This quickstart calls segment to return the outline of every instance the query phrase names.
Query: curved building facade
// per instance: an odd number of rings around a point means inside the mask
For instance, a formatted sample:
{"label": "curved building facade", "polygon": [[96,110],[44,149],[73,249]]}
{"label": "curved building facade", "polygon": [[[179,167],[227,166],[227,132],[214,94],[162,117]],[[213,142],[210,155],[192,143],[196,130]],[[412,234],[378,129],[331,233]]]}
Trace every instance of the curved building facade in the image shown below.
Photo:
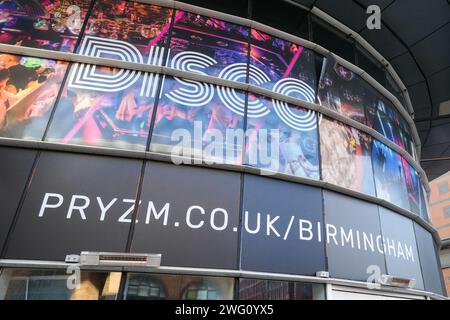
{"label": "curved building facade", "polygon": [[[307,299],[370,298],[439,299],[444,295],[438,258],[439,238],[428,220],[428,181],[419,163],[420,142],[400,80],[362,40],[349,47],[335,25],[326,23],[323,15],[315,15],[297,7],[296,21],[262,21],[250,19],[261,4],[250,5],[245,15],[225,13],[174,1],[64,0],[55,5],[43,0],[24,6],[7,1],[0,4],[5,20],[0,26],[0,164],[0,195],[2,206],[0,217],[0,299]],[[125,266],[79,265],[75,257],[84,251],[95,252],[161,254],[161,266],[150,268]]]}

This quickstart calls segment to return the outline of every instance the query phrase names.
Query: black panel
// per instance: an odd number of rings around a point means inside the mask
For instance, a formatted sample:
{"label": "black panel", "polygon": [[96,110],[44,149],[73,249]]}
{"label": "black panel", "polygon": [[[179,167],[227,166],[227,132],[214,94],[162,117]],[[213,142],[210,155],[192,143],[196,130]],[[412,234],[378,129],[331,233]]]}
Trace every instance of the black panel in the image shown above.
{"label": "black panel", "polygon": [[435,244],[432,235],[426,230],[422,227],[416,223],[414,223],[414,227],[415,231],[418,250],[419,251],[420,263],[422,269],[422,273],[424,282],[425,290],[433,292],[438,294],[443,295],[443,285],[442,280],[440,275],[441,271],[438,254],[437,255]]}
{"label": "black panel", "polygon": [[[108,251],[121,252],[125,251],[131,220],[131,214],[124,215],[126,211],[132,207],[137,189],[137,182],[141,167],[140,161],[79,155],[68,153],[56,153],[48,152],[40,155],[34,175],[6,253],[6,257],[12,259],[63,260],[67,254],[78,254],[82,251]],[[83,210],[70,210],[70,204],[83,207],[87,207]],[[108,208],[103,216],[100,207]]]}
{"label": "black panel", "polygon": [[382,12],[382,18],[403,41],[409,46],[430,34],[435,30],[449,21],[450,11],[450,6],[447,1],[443,0],[424,1],[422,0],[395,0],[386,10]]}
{"label": "black panel", "polygon": [[[244,194],[241,243],[241,268],[245,270],[311,275],[325,269],[324,245],[318,231],[318,223],[320,223],[319,231],[323,234],[321,226],[323,222],[321,189],[302,185],[294,183],[250,175],[246,175],[244,181]],[[300,238],[300,219],[307,220],[311,224],[313,237],[309,240]],[[310,234],[304,230],[303,237],[308,238]],[[302,226],[308,229],[308,222],[303,222]]]}
{"label": "black panel", "polygon": [[345,39],[345,35],[339,33],[332,27],[322,22],[317,21],[317,19],[313,19],[313,25],[312,23],[313,33],[313,41],[346,60],[352,63],[355,63],[354,43],[349,39]]}
{"label": "black panel", "polygon": [[425,81],[407,88],[414,110],[416,119],[418,119],[431,116],[431,101],[428,92],[427,87]]}
{"label": "black panel", "polygon": [[207,0],[180,0],[182,2],[208,9],[214,10],[225,13],[243,17],[247,18],[248,6],[248,0],[213,0],[215,1]]}
{"label": "black panel", "polygon": [[367,281],[373,270],[368,267],[376,266],[382,274],[386,274],[385,259],[384,254],[378,251],[377,236],[379,240],[381,236],[381,230],[378,209],[376,205],[328,191],[324,191],[324,207],[326,224],[334,225],[337,229],[343,228],[347,234],[352,234],[353,248],[350,244],[342,245],[344,239],[337,239],[338,244],[334,241],[330,241],[327,245],[327,252],[329,271],[331,277],[341,278],[360,281]]}
{"label": "black panel", "polygon": [[[215,268],[227,268],[232,269],[237,267],[240,186],[241,181],[240,174],[208,169],[149,162],[146,167],[145,177],[141,197],[141,204],[139,209],[138,218],[132,244],[132,251],[137,252],[162,253],[162,265],[173,266]],[[160,213],[159,218],[154,217]],[[167,211],[162,210],[167,207]]]}
{"label": "black panel", "polygon": [[283,1],[278,1],[275,5],[273,1],[266,1],[254,0],[252,3],[251,19],[258,22],[262,23],[296,36],[307,39],[309,38],[308,20],[308,11],[305,10],[293,4]]}
{"label": "black panel", "polygon": [[374,30],[365,29],[359,34],[366,40],[382,55],[387,59],[390,59],[403,53],[407,51],[407,49],[387,28],[383,23],[380,29],[372,29]]}
{"label": "black panel", "polygon": [[28,177],[31,173],[31,169],[37,152],[31,150],[12,148],[0,148],[0,201],[1,205],[0,220],[0,253],[5,241],[16,211],[27,181]]}
{"label": "black panel", "polygon": [[447,40],[450,39],[450,24],[445,26],[410,48],[416,59],[426,75],[429,75],[450,66],[450,42]]}
{"label": "black panel", "polygon": [[400,77],[406,86],[415,84],[424,80],[424,78],[412,56],[408,52],[402,55],[395,58],[390,61],[393,67]]}
{"label": "black panel", "polygon": [[387,272],[390,275],[408,278],[416,280],[416,289],[424,289],[420,263],[416,243],[413,225],[413,222],[409,219],[399,214],[384,208],[380,206],[380,217],[382,233],[383,234],[386,260]]}
{"label": "black panel", "polygon": [[353,1],[349,1],[323,0],[317,0],[314,5],[342,23],[349,27],[349,28],[358,32],[366,25],[366,20],[368,16],[363,8]]}

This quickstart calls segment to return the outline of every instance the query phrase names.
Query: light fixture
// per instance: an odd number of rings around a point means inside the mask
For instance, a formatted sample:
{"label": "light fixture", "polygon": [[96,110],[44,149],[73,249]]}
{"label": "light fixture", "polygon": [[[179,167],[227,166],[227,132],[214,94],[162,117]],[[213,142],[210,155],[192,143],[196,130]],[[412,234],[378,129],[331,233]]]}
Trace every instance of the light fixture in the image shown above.
{"label": "light fixture", "polygon": [[131,253],[122,253],[100,252],[89,252],[85,251],[80,253],[80,265],[85,266],[108,266],[131,267],[160,267],[162,254]]}
{"label": "light fixture", "polygon": [[414,288],[416,283],[416,279],[405,278],[389,275],[381,275],[380,283],[383,285],[393,286],[407,288]]}
{"label": "light fixture", "polygon": [[329,272],[327,271],[317,271],[316,273],[316,277],[325,278],[329,278]]}

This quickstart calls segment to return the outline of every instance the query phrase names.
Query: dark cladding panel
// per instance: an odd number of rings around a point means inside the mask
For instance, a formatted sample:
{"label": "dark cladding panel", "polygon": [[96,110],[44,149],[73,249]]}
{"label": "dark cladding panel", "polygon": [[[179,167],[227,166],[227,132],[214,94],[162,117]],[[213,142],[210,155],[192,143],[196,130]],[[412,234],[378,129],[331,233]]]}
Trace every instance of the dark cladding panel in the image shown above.
{"label": "dark cladding panel", "polygon": [[337,237],[337,243],[332,240],[327,245],[327,253],[330,276],[334,278],[341,278],[359,281],[367,281],[373,270],[373,266],[379,269],[382,274],[386,274],[385,259],[384,254],[378,250],[377,243],[377,237],[381,238],[381,230],[378,209],[376,205],[324,190],[324,207],[326,223],[332,225],[339,230],[343,227],[346,236],[350,233],[352,237],[349,244],[342,236],[344,233],[340,232],[341,237]]}
{"label": "dark cladding panel", "polygon": [[382,207],[380,207],[380,215],[381,227],[384,240],[384,248],[386,259],[387,274],[416,280],[416,289],[424,289],[421,269],[414,231],[413,223],[410,219],[392,211]]}
{"label": "dark cladding panel", "polygon": [[237,265],[240,187],[241,181],[240,174],[216,170],[153,162],[148,162],[146,168],[137,223],[133,238],[132,247],[132,252],[162,253],[162,265],[167,266],[215,268],[235,269]]}
{"label": "dark cladding panel", "polygon": [[[313,275],[318,271],[325,270],[324,242],[318,240],[318,222],[321,230],[323,221],[321,189],[313,187],[267,178],[250,175],[246,175],[244,181],[243,214],[242,221],[241,268],[245,270],[309,275]],[[305,229],[311,227],[310,231],[299,232],[301,224]]]}
{"label": "dark cladding panel", "polygon": [[82,251],[102,251],[125,252],[131,220],[131,209],[134,204],[141,165],[140,161],[65,153],[46,152],[41,154],[30,187],[19,215],[17,224],[12,234],[6,255],[10,259],[64,260],[66,254],[78,254]]}
{"label": "dark cladding panel", "polygon": [[443,288],[441,280],[441,270],[440,265],[438,259],[439,259],[433,239],[432,235],[426,230],[422,227],[416,223],[414,223],[414,226],[417,244],[424,283],[425,289],[426,291],[430,291],[438,294],[443,295]]}
{"label": "dark cladding panel", "polygon": [[30,150],[14,148],[8,148],[0,148],[0,201],[1,205],[0,218],[0,251],[3,246],[12,222],[29,175],[37,152]]}

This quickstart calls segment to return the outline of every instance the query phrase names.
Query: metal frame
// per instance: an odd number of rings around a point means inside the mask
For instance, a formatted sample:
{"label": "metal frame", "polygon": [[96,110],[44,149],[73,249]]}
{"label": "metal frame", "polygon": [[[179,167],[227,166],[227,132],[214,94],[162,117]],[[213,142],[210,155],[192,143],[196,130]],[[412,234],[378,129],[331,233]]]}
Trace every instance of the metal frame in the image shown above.
{"label": "metal frame", "polygon": [[19,268],[42,269],[65,269],[79,266],[81,271],[114,272],[131,272],[136,273],[159,274],[191,275],[225,277],[258,279],[265,280],[288,281],[293,281],[320,284],[325,284],[326,298],[330,297],[330,291],[334,285],[347,287],[355,290],[372,288],[374,294],[380,294],[388,292],[392,294],[406,294],[412,296],[428,297],[434,299],[445,300],[449,300],[449,298],[434,293],[420,290],[386,286],[378,284],[370,284],[366,282],[357,281],[333,278],[322,278],[311,276],[272,273],[266,272],[259,272],[243,270],[219,269],[176,267],[145,268],[131,267],[84,267],[77,264],[73,264],[61,262],[49,261],[19,260],[5,259],[0,259],[0,268]]}

